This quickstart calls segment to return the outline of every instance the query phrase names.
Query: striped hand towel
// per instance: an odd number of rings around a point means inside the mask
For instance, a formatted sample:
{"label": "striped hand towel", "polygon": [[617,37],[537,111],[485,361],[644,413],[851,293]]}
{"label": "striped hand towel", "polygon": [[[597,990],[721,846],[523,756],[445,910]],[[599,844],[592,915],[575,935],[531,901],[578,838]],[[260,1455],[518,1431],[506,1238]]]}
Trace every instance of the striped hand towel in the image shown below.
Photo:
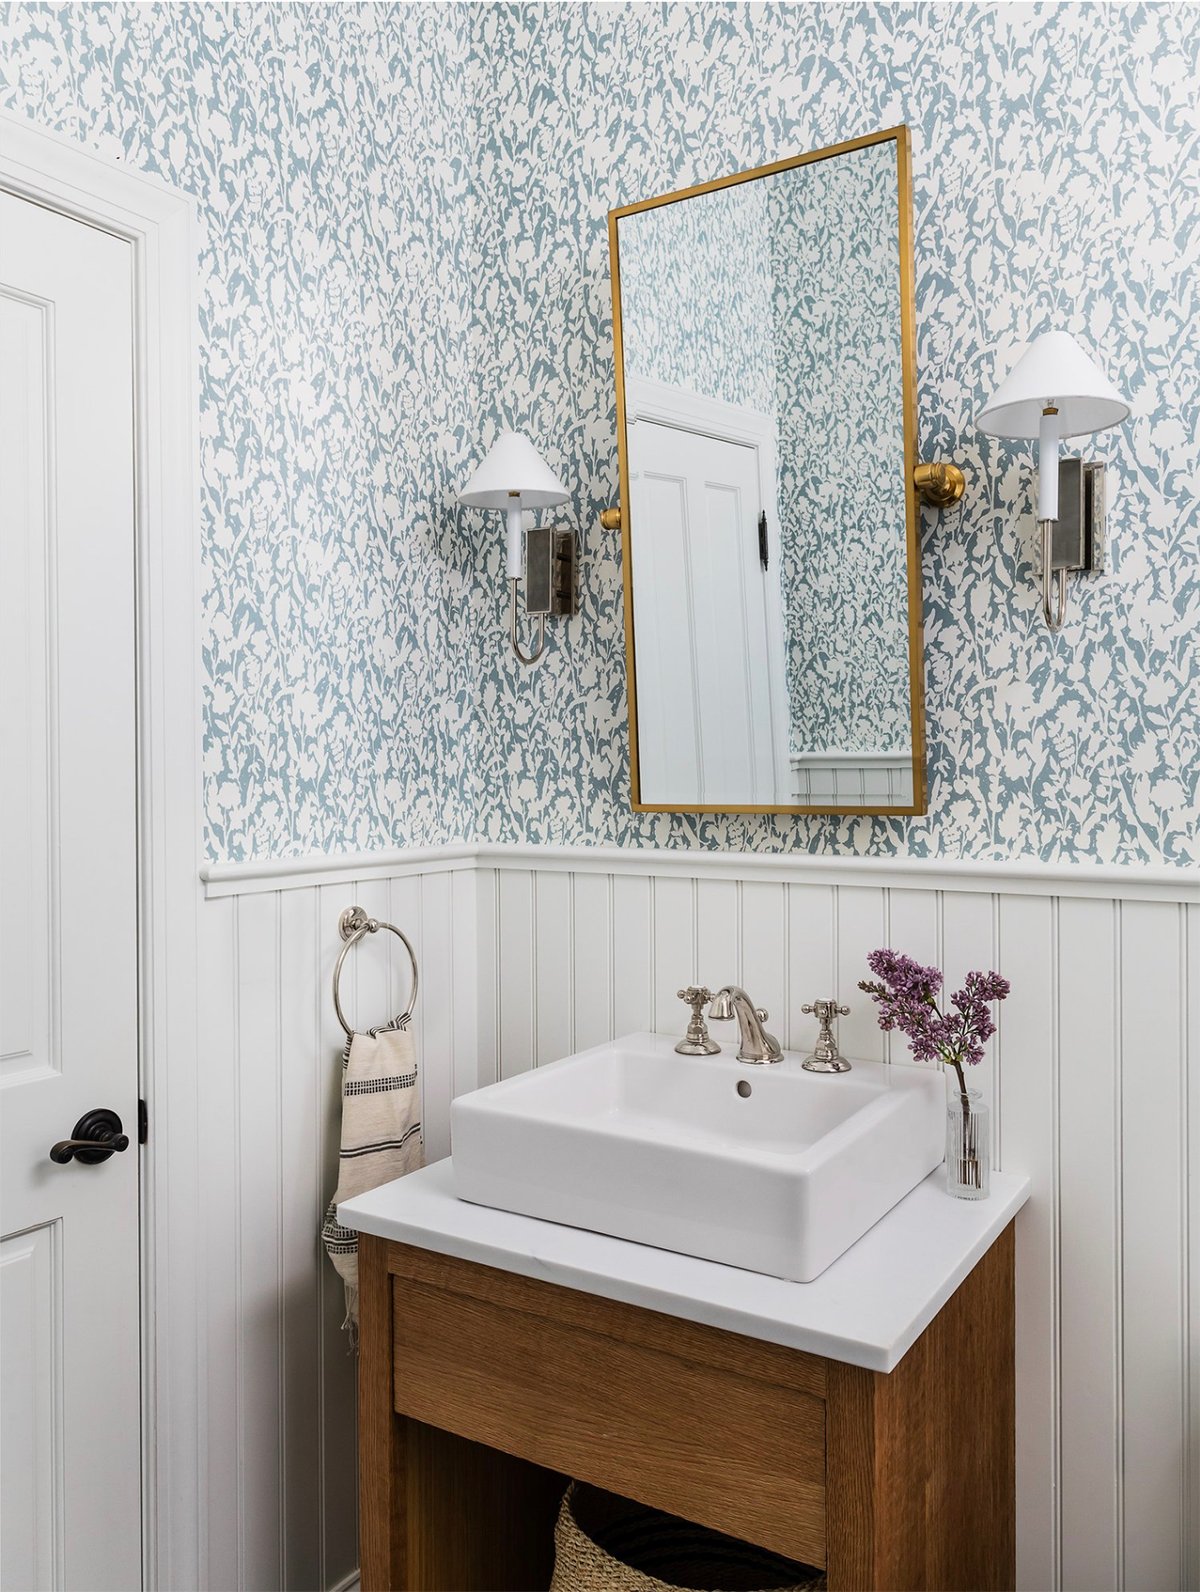
{"label": "striped hand towel", "polygon": [[327,1251],[345,1286],[347,1311],[343,1326],[349,1331],[352,1345],[357,1346],[358,1306],[358,1234],[337,1222],[336,1205],[424,1165],[416,1052],[405,1018],[402,1024],[352,1035],[343,1052],[341,1148],[337,1188],[325,1216],[321,1234]]}

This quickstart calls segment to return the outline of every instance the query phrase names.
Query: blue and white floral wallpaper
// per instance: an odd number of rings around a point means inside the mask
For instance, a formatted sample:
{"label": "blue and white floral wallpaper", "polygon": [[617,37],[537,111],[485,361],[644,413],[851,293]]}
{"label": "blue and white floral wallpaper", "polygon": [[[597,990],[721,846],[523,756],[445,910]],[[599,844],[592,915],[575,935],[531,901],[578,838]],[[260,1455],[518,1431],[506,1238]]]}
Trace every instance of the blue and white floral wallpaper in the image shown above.
{"label": "blue and white floral wallpaper", "polygon": [[470,833],[474,816],[469,751],[475,681],[458,646],[470,586],[451,489],[472,462],[479,422],[467,348],[472,281],[467,210],[475,149],[462,113],[472,46],[457,8],[299,5],[98,4],[5,7],[0,55],[0,103],[165,179],[197,197],[199,214],[200,458],[204,576],[204,765],[208,855],[218,859],[367,847]]}
{"label": "blue and white floral wallpaper", "polygon": [[[1200,769],[1198,507],[1200,476],[1200,215],[1192,86],[1200,77],[1200,30],[1188,5],[99,5],[6,7],[0,54],[0,103],[195,193],[204,230],[199,276],[205,625],[207,852],[217,859],[428,842],[452,836],[820,851],[1182,862],[1195,854]],[[910,821],[635,815],[629,811],[618,543],[595,517],[617,494],[606,218],[608,207],[904,121],[913,128],[920,438],[925,455],[955,458],[969,478],[964,512],[926,517],[923,552],[931,814]],[[1029,448],[979,436],[973,417],[1027,339],[1054,324],[1087,343],[1135,402],[1134,420],[1088,445],[1113,466],[1109,573],[1074,583],[1067,627],[1050,636],[1037,614]],[[527,427],[575,494],[570,507],[583,536],[580,616],[557,627],[547,661],[525,672],[507,658],[500,526],[454,507],[453,492],[503,420]]]}
{"label": "blue and white floral wallpaper", "polygon": [[625,372],[769,414],[775,410],[777,380],[773,328],[774,277],[769,249],[766,184],[748,183],[624,217],[618,222]]}
{"label": "blue and white floral wallpaper", "polygon": [[[1194,84],[1200,80],[1200,32],[1190,5],[495,5],[472,13],[483,107],[527,103],[529,115],[484,117],[477,192],[479,290],[473,300],[482,394],[502,394],[512,370],[494,329],[519,325],[523,347],[548,351],[515,418],[552,442],[584,531],[581,615],[555,631],[552,656],[537,671],[521,673],[504,658],[501,583],[486,575],[474,592],[485,684],[473,750],[484,793],[477,820],[485,838],[845,853],[1182,862],[1195,857],[1200,807],[1200,574],[1197,548],[1200,454],[1200,185],[1196,182]],[[912,128],[919,428],[922,455],[956,460],[969,482],[962,511],[924,515],[925,661],[931,811],[920,819],[670,816],[629,811],[618,538],[599,529],[597,511],[617,496],[605,212],[609,207],[903,122]],[[1088,452],[1112,465],[1108,573],[1072,582],[1071,613],[1061,634],[1049,634],[1038,612],[1030,447],[980,436],[974,418],[1025,342],[1052,324],[1077,335],[1132,397],[1132,422],[1088,440]]]}
{"label": "blue and white floral wallpaper", "polygon": [[910,699],[897,150],[888,140],[765,179],[777,390],[779,567],[787,643],[787,679],[792,751],[911,752]]}

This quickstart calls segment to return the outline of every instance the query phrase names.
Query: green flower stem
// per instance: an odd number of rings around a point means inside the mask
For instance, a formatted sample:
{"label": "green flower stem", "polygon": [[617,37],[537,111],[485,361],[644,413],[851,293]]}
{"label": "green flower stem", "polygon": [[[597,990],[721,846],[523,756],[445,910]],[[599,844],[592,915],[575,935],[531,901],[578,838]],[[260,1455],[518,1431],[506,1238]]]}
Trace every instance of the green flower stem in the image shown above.
{"label": "green flower stem", "polygon": [[[943,1051],[943,1061],[953,1067],[957,1080],[962,1109],[964,1146],[969,1140],[969,1127],[971,1116],[970,1102],[961,1061],[961,1048],[956,1052]],[[980,1186],[979,1164],[976,1158],[963,1155],[959,1161],[959,1172],[960,1182],[976,1187]],[[930,998],[929,1004],[940,1019],[944,1017],[936,1002]]]}

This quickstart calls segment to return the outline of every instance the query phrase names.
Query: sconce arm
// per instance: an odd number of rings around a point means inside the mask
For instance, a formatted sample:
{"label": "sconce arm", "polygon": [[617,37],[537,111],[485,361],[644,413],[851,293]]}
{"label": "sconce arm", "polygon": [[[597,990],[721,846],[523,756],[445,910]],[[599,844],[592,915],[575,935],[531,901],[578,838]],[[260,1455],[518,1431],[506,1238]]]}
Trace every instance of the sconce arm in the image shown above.
{"label": "sconce arm", "polygon": [[1053,566],[1053,535],[1055,519],[1043,519],[1038,522],[1042,540],[1042,606],[1045,622],[1052,632],[1060,630],[1065,620],[1067,608],[1067,568]]}
{"label": "sconce arm", "polygon": [[529,654],[523,652],[519,641],[517,628],[518,616],[518,580],[513,577],[510,581],[510,614],[509,635],[512,652],[520,663],[525,666],[530,666],[538,661],[545,649],[545,614],[538,614],[538,638],[536,650]]}

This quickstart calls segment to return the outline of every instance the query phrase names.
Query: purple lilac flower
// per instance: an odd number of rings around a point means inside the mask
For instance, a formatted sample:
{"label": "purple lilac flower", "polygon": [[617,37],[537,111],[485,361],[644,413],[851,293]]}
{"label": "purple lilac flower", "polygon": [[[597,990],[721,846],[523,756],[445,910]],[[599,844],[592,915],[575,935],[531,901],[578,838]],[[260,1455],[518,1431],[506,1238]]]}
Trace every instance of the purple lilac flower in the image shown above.
{"label": "purple lilac flower", "polygon": [[1005,998],[1011,989],[1008,981],[996,972],[968,972],[963,988],[951,995],[950,1010],[942,1012],[937,1000],[944,980],[941,972],[885,947],[869,954],[868,965],[879,981],[862,981],[859,987],[872,996],[879,1008],[879,1026],[886,1031],[898,1029],[907,1036],[914,1059],[921,1061],[941,1060],[960,1074],[963,1063],[974,1065],[983,1059],[985,1042],[996,1032],[990,1004]]}
{"label": "purple lilac flower", "polygon": [[1010,983],[997,973],[969,972],[963,987],[950,998],[959,1019],[960,1060],[973,1065],[983,1060],[985,1042],[997,1031],[991,1012],[991,1003],[1005,998],[1010,990]]}

